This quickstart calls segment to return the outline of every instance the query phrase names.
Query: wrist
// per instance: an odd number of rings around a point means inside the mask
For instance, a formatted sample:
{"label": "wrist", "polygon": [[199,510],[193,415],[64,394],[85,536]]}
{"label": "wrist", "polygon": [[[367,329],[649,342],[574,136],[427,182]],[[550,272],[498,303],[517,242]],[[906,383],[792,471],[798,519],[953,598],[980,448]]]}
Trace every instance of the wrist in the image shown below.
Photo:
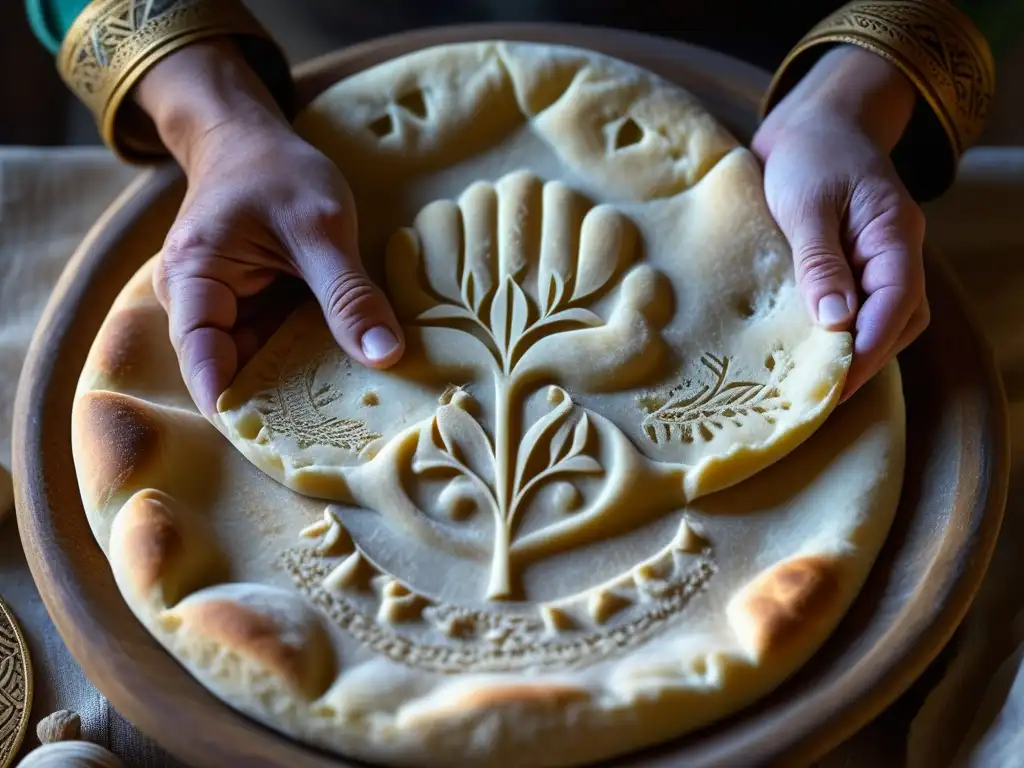
{"label": "wrist", "polygon": [[765,119],[754,142],[760,145],[758,151],[769,150],[775,138],[801,124],[820,122],[823,118],[842,121],[857,127],[887,156],[896,145],[911,119],[917,96],[914,86],[898,68],[882,57],[858,46],[842,45],[827,52]]}
{"label": "wrist", "polygon": [[247,130],[276,129],[287,127],[287,122],[268,91],[233,43],[226,38],[199,42],[182,49],[156,64],[139,83],[135,90],[134,99],[154,122],[161,140],[188,174],[196,159],[203,139],[212,133],[235,126],[245,126]]}

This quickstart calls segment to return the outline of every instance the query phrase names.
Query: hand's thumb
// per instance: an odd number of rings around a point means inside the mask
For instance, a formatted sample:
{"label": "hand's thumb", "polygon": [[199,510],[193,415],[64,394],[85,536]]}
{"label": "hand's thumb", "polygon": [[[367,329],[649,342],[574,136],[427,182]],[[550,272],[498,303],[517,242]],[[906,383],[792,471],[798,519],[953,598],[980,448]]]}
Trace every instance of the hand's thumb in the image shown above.
{"label": "hand's thumb", "polygon": [[839,237],[839,222],[819,214],[794,224],[786,234],[791,244],[798,287],[806,303],[809,312],[818,324],[830,330],[846,330],[854,319],[858,302],[855,281]]}
{"label": "hand's thumb", "polygon": [[346,256],[332,248],[327,247],[314,253],[305,253],[299,261],[304,276],[322,309],[329,327],[336,341],[349,356],[363,365],[375,368],[387,368],[399,360],[404,351],[404,340],[401,328],[383,292],[376,286],[365,272],[359,259]]}

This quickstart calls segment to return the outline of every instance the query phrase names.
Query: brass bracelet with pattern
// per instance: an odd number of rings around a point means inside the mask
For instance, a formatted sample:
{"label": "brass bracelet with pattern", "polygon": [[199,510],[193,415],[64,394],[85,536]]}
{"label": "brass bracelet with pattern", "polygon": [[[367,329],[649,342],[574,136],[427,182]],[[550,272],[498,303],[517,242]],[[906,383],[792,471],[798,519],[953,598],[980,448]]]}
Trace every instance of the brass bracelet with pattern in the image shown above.
{"label": "brass bracelet with pattern", "polygon": [[19,749],[28,730],[33,700],[33,670],[26,640],[12,612],[5,602],[0,598],[0,675],[0,768],[7,768],[14,765]]}
{"label": "brass bracelet with pattern", "polygon": [[788,55],[775,75],[762,106],[762,113],[767,114],[809,69],[817,57],[809,54],[823,52],[828,45],[851,44],[871,51],[898,67],[914,85],[933,112],[949,141],[954,163],[977,139],[983,129],[995,91],[995,66],[992,53],[985,38],[968,17],[947,0],[855,0],[844,5],[813,28]]}
{"label": "brass bracelet with pattern", "polygon": [[58,55],[58,67],[61,77],[74,93],[92,111],[104,142],[126,161],[137,162],[166,157],[167,153],[152,123],[129,98],[132,89],[157,62],[183,47],[199,40],[227,36],[235,38],[249,62],[285,111],[290,108],[291,80],[286,59],[262,27],[239,0],[92,0],[68,30]]}

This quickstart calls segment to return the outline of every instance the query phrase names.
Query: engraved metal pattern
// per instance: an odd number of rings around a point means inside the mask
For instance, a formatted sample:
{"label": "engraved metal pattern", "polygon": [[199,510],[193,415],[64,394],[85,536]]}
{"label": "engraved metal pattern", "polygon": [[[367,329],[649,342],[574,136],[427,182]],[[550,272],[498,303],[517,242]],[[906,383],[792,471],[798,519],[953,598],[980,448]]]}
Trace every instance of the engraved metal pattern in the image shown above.
{"label": "engraved metal pattern", "polygon": [[813,28],[789,55],[779,69],[769,90],[765,105],[776,103],[782,94],[777,92],[777,85],[783,73],[798,56],[810,48],[825,43],[845,43],[860,46],[881,55],[899,68],[915,85],[937,114],[957,156],[974,143],[984,127],[995,91],[995,63],[987,42],[970,20],[950,3],[939,0],[900,0],[892,2],[850,2]]}
{"label": "engraved metal pattern", "polygon": [[0,768],[7,768],[12,765],[27,730],[32,701],[33,680],[28,647],[11,611],[4,601],[0,598]]}
{"label": "engraved metal pattern", "polygon": [[[456,203],[442,202],[430,212],[449,211],[445,221],[460,219],[467,235],[448,244],[440,257],[430,245],[421,255],[433,264],[423,272],[417,287],[428,304],[408,320],[414,325],[456,330],[486,350],[492,371],[495,414],[489,431],[472,416],[471,396],[464,392],[440,408],[422,432],[412,466],[415,475],[439,474],[449,481],[448,498],[459,505],[487,509],[494,522],[491,574],[487,591],[488,599],[504,598],[514,591],[511,563],[526,500],[557,478],[578,493],[581,480],[607,476],[608,470],[592,452],[595,417],[576,406],[563,387],[548,387],[549,411],[533,423],[516,426],[512,415],[521,407],[525,393],[523,383],[540,349],[558,339],[570,339],[573,332],[603,328],[607,323],[589,306],[612,287],[624,271],[634,280],[656,279],[656,272],[645,264],[627,268],[637,257],[634,226],[624,215],[607,205],[593,205],[558,182],[543,182],[532,174],[511,173],[494,184],[476,184]],[[414,228],[396,237],[395,242],[429,241],[431,234]],[[563,533],[586,526],[587,515],[560,522]],[[574,236],[567,240],[552,235],[563,228]],[[393,267],[400,259],[393,250],[388,254]]]}

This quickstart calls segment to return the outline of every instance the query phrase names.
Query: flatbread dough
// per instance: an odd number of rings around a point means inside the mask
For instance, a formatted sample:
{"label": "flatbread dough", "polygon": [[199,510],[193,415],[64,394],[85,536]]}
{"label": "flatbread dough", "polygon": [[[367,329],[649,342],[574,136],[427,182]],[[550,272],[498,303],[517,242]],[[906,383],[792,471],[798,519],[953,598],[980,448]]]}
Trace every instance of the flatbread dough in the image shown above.
{"label": "flatbread dough", "polygon": [[396,764],[567,765],[607,757],[685,733],[734,711],[777,687],[826,639],[860,588],[892,521],[902,483],[905,424],[898,367],[893,363],[846,405],[836,408],[851,355],[851,336],[815,327],[796,293],[789,249],[766,209],[758,164],[689,94],[629,65],[580,50],[528,44],[480,43],[427,49],[353,76],[322,94],[297,121],[298,130],[336,161],[353,187],[359,215],[361,252],[396,306],[408,336],[404,361],[386,372],[365,369],[344,358],[313,302],[300,306],[220,399],[215,429],[195,411],[185,390],[151,286],[152,260],[125,288],[100,331],[80,379],[72,423],[75,459],[87,515],[130,609],[197,679],[232,706],[300,740],[367,760]]}

